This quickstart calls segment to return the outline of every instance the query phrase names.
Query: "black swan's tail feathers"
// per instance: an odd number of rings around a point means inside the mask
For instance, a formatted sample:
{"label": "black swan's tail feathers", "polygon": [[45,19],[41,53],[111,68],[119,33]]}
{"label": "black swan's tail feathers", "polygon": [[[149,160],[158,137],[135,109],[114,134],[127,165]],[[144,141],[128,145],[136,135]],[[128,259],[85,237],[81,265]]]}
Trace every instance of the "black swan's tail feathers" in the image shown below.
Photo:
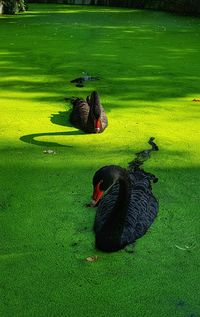
{"label": "black swan's tail feathers", "polygon": [[82,98],[74,97],[68,97],[64,98],[65,101],[69,101],[72,105],[76,104],[76,102],[80,102],[78,101],[83,100]]}
{"label": "black swan's tail feathers", "polygon": [[[146,161],[150,158],[152,152],[154,151],[158,151],[159,149],[157,145],[152,141],[154,141],[154,137],[151,137],[148,142],[152,147],[151,149],[144,150],[137,153],[136,154],[136,158],[132,161],[129,164],[129,169],[132,170],[136,170],[140,169],[140,166]],[[153,180],[153,182],[157,182],[155,181]]]}
{"label": "black swan's tail feathers", "polygon": [[144,172],[148,177],[150,181],[154,182],[152,183],[157,183],[158,182],[158,178],[153,174],[152,173]]}

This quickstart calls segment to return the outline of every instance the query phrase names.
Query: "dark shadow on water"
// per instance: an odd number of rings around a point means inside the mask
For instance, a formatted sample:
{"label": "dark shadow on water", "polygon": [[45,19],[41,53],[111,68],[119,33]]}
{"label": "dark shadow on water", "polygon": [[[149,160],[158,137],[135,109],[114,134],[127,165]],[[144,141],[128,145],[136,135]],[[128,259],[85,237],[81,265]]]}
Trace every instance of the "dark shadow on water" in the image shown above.
{"label": "dark shadow on water", "polygon": [[79,135],[84,134],[84,133],[78,130],[77,131],[59,132],[53,132],[37,133],[33,134],[25,135],[21,137],[20,138],[21,141],[29,144],[33,144],[38,146],[55,147],[69,147],[71,148],[75,146],[71,145],[62,145],[58,143],[54,142],[50,142],[35,140],[35,138],[46,136],[62,136]]}
{"label": "dark shadow on water", "polygon": [[50,121],[54,124],[62,126],[72,127],[72,126],[68,118],[69,118],[69,113],[72,111],[70,110],[68,111],[59,111],[59,112],[55,114],[51,114]]}

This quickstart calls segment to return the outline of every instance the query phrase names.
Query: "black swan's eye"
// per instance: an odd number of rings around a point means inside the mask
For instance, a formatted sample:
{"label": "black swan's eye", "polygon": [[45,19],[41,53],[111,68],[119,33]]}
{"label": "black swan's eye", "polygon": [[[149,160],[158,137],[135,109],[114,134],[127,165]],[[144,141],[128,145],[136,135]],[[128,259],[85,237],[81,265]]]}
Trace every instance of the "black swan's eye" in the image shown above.
{"label": "black swan's eye", "polygon": [[104,183],[103,185],[103,180],[101,180],[99,184],[99,189],[103,191],[104,189],[104,185],[103,187]]}
{"label": "black swan's eye", "polygon": [[98,190],[103,191],[104,190],[103,187],[103,180],[101,180],[95,185],[94,186],[95,188],[98,187]]}

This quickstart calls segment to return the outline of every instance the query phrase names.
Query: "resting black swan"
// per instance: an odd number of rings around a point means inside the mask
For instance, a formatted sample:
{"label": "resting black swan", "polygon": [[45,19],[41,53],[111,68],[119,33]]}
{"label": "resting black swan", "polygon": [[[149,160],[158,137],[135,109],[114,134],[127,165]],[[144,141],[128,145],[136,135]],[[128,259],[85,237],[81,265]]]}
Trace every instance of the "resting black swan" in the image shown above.
{"label": "resting black swan", "polygon": [[103,251],[110,252],[117,251],[132,243],[137,239],[143,236],[154,221],[158,211],[158,203],[152,192],[151,181],[156,182],[158,179],[152,174],[146,172],[140,168],[143,163],[150,155],[152,151],[157,151],[158,149],[157,145],[153,142],[154,138],[150,138],[149,142],[152,146],[152,149],[143,151],[137,154],[137,158],[129,164],[129,168],[125,169],[115,165],[105,166],[98,170],[93,177],[93,184],[94,188],[92,205],[94,206],[98,205],[94,225],[94,230],[96,238],[96,247]]}
{"label": "resting black swan", "polygon": [[100,103],[100,101],[99,94],[95,91],[93,91],[90,96],[87,97],[86,100],[78,98],[73,98],[72,97],[71,102],[73,106],[72,112],[70,114],[70,122],[76,127],[86,132],[87,133],[100,133],[104,131],[108,124],[107,116],[106,115],[104,109]]}

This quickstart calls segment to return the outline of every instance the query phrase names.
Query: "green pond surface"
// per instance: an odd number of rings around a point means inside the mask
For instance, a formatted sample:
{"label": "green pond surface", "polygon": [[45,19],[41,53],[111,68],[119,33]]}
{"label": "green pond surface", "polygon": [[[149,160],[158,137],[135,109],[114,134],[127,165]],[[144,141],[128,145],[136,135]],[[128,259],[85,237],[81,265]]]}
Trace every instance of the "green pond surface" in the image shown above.
{"label": "green pond surface", "polygon": [[[160,12],[98,7],[54,5],[30,5],[28,12],[13,16],[0,16],[0,131],[1,135],[0,144],[1,155],[0,164],[1,189],[0,194],[0,316],[5,317],[97,316],[102,317],[200,317],[200,251],[199,247],[200,235],[200,176],[200,102],[194,100],[200,99],[200,19],[178,16]],[[95,250],[93,226],[95,210],[84,206],[90,201],[92,192],[92,178],[96,170],[105,165],[115,164],[126,167],[133,158],[135,153],[148,147],[147,140],[153,135],[161,151],[153,154],[144,167],[146,171],[153,173],[160,179],[153,187],[154,194],[159,200],[159,214],[147,234],[126,250],[108,254]],[[74,96],[85,98],[93,90],[98,90],[110,124],[103,134],[87,135],[71,126],[69,119],[70,104],[63,98]],[[78,88],[69,81],[80,76],[84,71],[94,76],[100,76],[102,80],[89,82],[82,88]],[[89,262],[85,259],[90,256],[97,256],[97,261]],[[54,154],[44,154],[45,150],[52,150]]]}

